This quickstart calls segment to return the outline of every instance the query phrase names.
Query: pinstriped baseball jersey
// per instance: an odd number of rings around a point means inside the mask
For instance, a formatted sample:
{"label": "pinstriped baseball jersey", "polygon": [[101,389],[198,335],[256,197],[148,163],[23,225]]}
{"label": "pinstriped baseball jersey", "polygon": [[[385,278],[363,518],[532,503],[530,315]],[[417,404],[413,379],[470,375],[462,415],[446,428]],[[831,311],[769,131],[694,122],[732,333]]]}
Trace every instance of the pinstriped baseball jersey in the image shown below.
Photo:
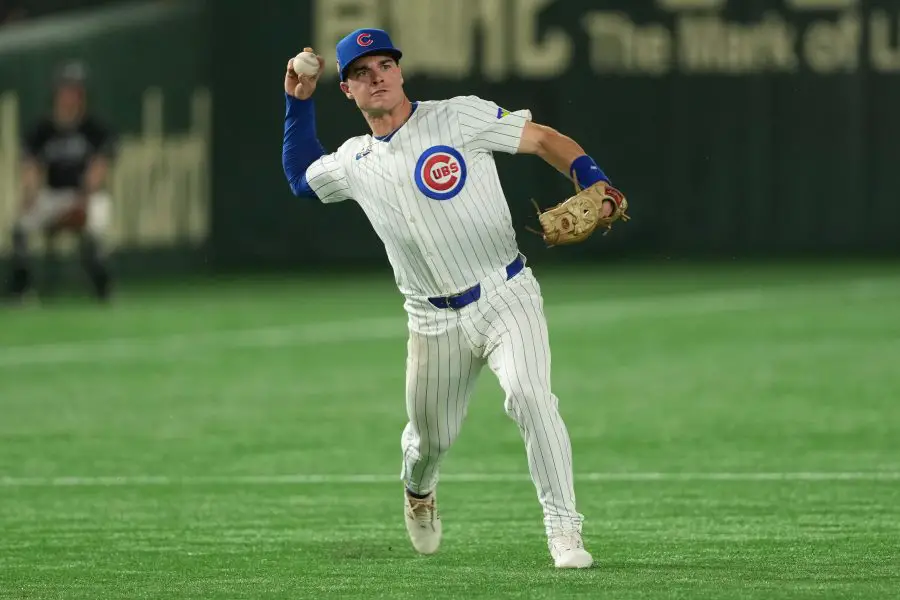
{"label": "pinstriped baseball jersey", "polygon": [[415,102],[412,114],[405,124],[383,139],[366,134],[349,139],[335,152],[318,158],[306,171],[307,182],[322,202],[329,203],[352,199],[360,205],[383,243],[400,292],[412,297],[447,295],[462,291],[516,258],[518,248],[507,202],[498,175],[492,152],[516,153],[525,123],[532,118],[528,110],[508,112],[493,102],[473,96],[460,96],[445,100]]}

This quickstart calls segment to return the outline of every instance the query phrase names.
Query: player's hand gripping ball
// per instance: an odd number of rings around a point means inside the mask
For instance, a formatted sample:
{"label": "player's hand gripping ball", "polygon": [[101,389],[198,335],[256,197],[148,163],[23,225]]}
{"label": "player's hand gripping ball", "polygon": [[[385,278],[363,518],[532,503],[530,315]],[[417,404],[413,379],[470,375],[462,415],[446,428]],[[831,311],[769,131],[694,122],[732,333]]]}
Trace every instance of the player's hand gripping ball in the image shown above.
{"label": "player's hand gripping ball", "polygon": [[530,230],[542,236],[548,246],[562,245],[583,242],[599,227],[610,231],[612,223],[619,220],[627,221],[631,218],[626,213],[629,204],[623,193],[606,182],[600,181],[582,190],[576,185],[576,194],[556,206],[543,211],[535,202],[542,231]]}
{"label": "player's hand gripping ball", "polygon": [[313,48],[307,47],[301,53],[288,60],[284,82],[285,93],[300,100],[305,100],[311,97],[315,89],[324,64],[324,59],[314,53]]}
{"label": "player's hand gripping ball", "polygon": [[293,60],[293,70],[298,75],[305,75],[313,78],[319,71],[320,65],[317,57],[312,51],[303,51],[295,56]]}

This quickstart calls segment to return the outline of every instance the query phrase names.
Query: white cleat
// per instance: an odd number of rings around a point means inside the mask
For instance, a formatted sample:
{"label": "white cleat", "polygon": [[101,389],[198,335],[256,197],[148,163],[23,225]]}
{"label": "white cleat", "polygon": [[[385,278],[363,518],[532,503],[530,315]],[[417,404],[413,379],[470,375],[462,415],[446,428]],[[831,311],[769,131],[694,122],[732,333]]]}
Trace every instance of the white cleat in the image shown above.
{"label": "white cleat", "polygon": [[548,539],[548,546],[556,568],[587,568],[593,566],[593,559],[590,553],[585,550],[581,535],[576,532],[568,532],[554,535]]}
{"label": "white cleat", "polygon": [[412,498],[404,490],[404,509],[406,526],[410,539],[415,550],[422,554],[432,554],[436,552],[440,544],[442,532],[442,525],[440,515],[438,511],[435,492],[430,493],[425,499]]}

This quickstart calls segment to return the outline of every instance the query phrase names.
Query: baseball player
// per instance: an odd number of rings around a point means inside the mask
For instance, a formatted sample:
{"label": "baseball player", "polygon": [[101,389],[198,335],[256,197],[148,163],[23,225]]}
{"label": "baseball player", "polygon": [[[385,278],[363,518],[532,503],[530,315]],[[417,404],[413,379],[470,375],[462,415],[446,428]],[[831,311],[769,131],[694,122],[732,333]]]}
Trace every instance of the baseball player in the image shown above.
{"label": "baseball player", "polygon": [[113,157],[113,136],[107,127],[87,111],[84,66],[77,62],[64,65],[56,77],[52,113],[39,121],[25,136],[22,172],[22,210],[13,228],[12,237],[13,244],[12,269],[8,292],[15,299],[21,299],[32,285],[28,251],[28,239],[34,234],[53,234],[70,229],[80,234],[82,262],[90,278],[95,296],[102,301],[108,299],[110,291],[110,275],[102,242],[104,233],[110,221],[111,200],[105,188],[110,161]]}
{"label": "baseball player", "polygon": [[[316,55],[318,70],[298,76],[294,63],[301,55],[288,61],[285,81],[286,108],[283,144],[283,168],[294,195],[316,197],[324,204],[354,199],[366,214],[385,247],[407,313],[409,331],[406,388],[407,423],[401,437],[405,522],[413,547],[423,555],[437,552],[443,531],[436,498],[440,463],[458,436],[477,377],[485,364],[495,373],[505,392],[505,410],[519,427],[524,440],[530,472],[542,510],[549,550],[557,568],[584,568],[594,563],[581,538],[583,516],[576,509],[570,440],[550,384],[550,349],[540,287],[518,248],[509,210],[495,166],[492,152],[536,154],[591,193],[610,183],[602,171],[576,142],[550,128],[531,122],[529,111],[509,112],[492,102],[468,95],[445,100],[411,102],[404,93],[400,52],[383,29],[359,29],[336,44],[341,91],[358,106],[372,133],[351,138],[330,154],[318,142],[312,97],[324,60]],[[589,218],[601,223],[621,216],[622,207],[614,194],[597,194],[596,213]],[[543,222],[546,239],[582,225],[578,211],[570,211],[564,227]]]}

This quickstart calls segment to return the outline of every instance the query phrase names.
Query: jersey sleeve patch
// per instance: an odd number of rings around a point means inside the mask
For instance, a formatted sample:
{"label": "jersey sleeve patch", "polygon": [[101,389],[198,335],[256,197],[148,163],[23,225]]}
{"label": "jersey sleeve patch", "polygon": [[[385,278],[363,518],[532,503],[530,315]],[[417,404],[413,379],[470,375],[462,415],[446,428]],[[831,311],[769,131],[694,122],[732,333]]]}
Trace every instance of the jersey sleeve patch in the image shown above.
{"label": "jersey sleeve patch", "polygon": [[452,105],[463,136],[467,150],[496,151],[513,154],[517,152],[525,124],[531,118],[528,110],[510,111],[491,101],[482,99],[476,96],[466,96],[453,99]]}

